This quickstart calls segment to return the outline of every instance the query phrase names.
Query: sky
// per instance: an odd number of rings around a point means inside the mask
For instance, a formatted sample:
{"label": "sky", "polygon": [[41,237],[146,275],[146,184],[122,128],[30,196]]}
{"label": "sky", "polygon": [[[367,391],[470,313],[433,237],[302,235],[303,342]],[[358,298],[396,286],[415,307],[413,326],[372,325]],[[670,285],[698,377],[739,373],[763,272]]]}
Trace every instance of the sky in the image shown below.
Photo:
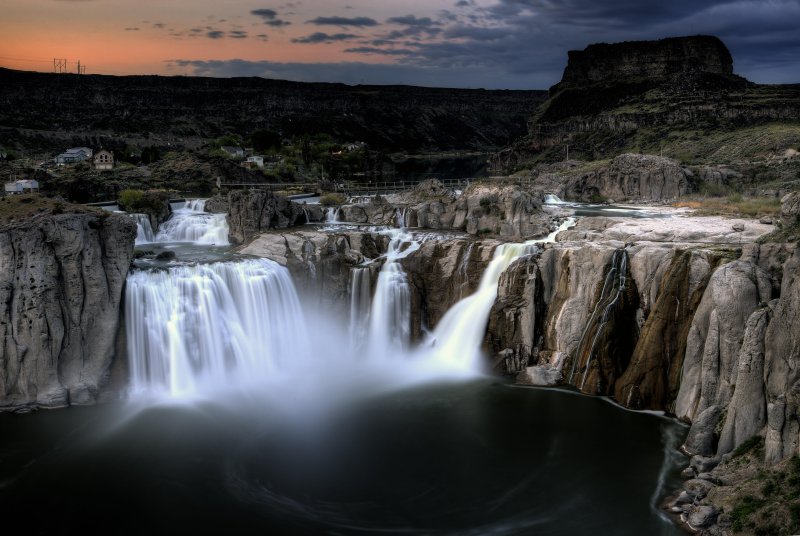
{"label": "sky", "polygon": [[193,75],[222,77],[249,76],[306,81],[503,89],[545,89],[559,80],[566,64],[568,50],[581,49],[590,44],[702,34],[718,35],[732,51],[735,72],[759,83],[800,83],[800,0],[381,0],[299,0],[286,2],[258,0],[3,0],[0,21],[0,66],[26,70],[53,71],[53,58],[66,58],[68,70],[75,72],[78,59],[89,74],[132,74]]}

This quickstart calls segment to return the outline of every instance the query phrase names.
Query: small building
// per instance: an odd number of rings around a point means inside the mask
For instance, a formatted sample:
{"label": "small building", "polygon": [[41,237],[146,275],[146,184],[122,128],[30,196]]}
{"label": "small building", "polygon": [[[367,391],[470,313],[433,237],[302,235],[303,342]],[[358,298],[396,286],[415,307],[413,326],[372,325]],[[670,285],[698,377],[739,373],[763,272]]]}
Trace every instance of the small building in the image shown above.
{"label": "small building", "polygon": [[109,151],[105,150],[100,150],[93,157],[95,169],[100,170],[109,170],[113,169],[114,165],[114,158],[113,154]]}
{"label": "small building", "polygon": [[38,181],[31,179],[27,179],[23,180],[18,180],[11,182],[5,184],[5,194],[20,194],[26,192],[38,191],[39,187]]}
{"label": "small building", "polygon": [[255,155],[253,156],[249,156],[243,164],[244,167],[253,168],[264,169],[264,156]]}
{"label": "small building", "polygon": [[85,147],[78,147],[69,149],[63,153],[56,156],[55,161],[56,165],[66,165],[75,164],[86,160],[93,157],[93,153],[92,149]]}
{"label": "small building", "polygon": [[244,149],[240,147],[226,146],[222,146],[221,149],[224,152],[229,156],[235,158],[243,159],[245,157],[245,153]]}

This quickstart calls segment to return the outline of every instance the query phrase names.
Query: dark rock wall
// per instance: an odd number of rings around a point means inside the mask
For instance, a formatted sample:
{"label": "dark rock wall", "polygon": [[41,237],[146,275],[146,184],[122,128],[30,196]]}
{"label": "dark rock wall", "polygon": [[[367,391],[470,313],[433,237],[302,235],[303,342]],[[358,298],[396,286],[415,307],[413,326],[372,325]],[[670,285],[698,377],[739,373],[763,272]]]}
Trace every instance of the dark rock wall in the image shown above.
{"label": "dark rock wall", "polygon": [[28,222],[0,230],[0,408],[37,407],[54,407],[95,402],[112,366],[122,290],[132,257],[136,226],[130,218],[109,214],[58,214],[38,217]]}

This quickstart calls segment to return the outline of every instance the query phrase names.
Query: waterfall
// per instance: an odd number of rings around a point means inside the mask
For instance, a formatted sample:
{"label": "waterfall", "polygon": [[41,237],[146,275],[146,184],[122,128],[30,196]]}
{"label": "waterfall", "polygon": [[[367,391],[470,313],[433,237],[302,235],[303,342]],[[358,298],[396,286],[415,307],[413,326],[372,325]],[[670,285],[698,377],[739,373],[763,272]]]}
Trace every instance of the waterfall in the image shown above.
{"label": "waterfall", "polygon": [[387,250],[385,263],[379,272],[369,318],[369,329],[368,344],[370,354],[393,355],[407,348],[410,336],[410,295],[407,278],[399,261],[419,249],[420,243],[414,239],[412,235],[399,228],[385,232],[392,237]]}
{"label": "waterfall", "polygon": [[339,215],[340,211],[339,207],[330,207],[325,209],[325,222],[330,224],[339,222]]}
{"label": "waterfall", "polygon": [[544,197],[544,203],[546,204],[555,205],[564,204],[564,202],[557,196],[553,194],[545,194]]}
{"label": "waterfall", "polygon": [[396,208],[395,213],[395,221],[398,228],[404,229],[408,227],[408,220],[407,222],[408,215],[408,210],[406,206],[402,208]]}
{"label": "waterfall", "polygon": [[[591,314],[575,352],[575,356],[569,379],[571,384],[577,367],[578,361],[583,353],[581,350],[590,338],[586,363],[578,373],[583,375],[579,388],[583,390],[588,374],[590,365],[595,352],[597,342],[608,322],[611,314],[614,310],[626,288],[627,265],[628,256],[624,249],[614,250],[610,268],[604,281],[600,296]],[[594,334],[590,335],[593,328]]]}
{"label": "waterfall", "polygon": [[369,267],[356,267],[351,271],[350,292],[350,321],[349,328],[351,349],[356,350],[361,347],[368,333],[368,323],[370,311],[371,299],[371,272]]}
{"label": "waterfall", "polygon": [[560,227],[545,238],[517,244],[504,244],[497,247],[492,260],[483,274],[478,288],[475,293],[461,300],[449,309],[430,336],[426,344],[437,360],[452,362],[468,370],[474,370],[481,367],[481,343],[484,337],[491,308],[495,301],[500,277],[513,261],[524,255],[531,254],[537,251],[540,244],[554,242],[557,233],[574,225],[574,220],[569,217]]}
{"label": "waterfall", "polygon": [[187,200],[181,208],[174,209],[171,218],[160,226],[156,239],[157,242],[192,242],[196,244],[224,246],[229,245],[228,236],[229,231],[225,214],[212,214],[205,212],[205,199]]}
{"label": "waterfall", "polygon": [[126,289],[126,330],[133,391],[178,397],[202,394],[225,388],[230,384],[243,385],[265,380],[270,376],[299,364],[309,353],[306,348],[309,338],[300,304],[287,270],[273,261],[259,259],[171,268],[167,271],[135,271],[128,277]]}
{"label": "waterfall", "polygon": [[130,214],[131,217],[134,218],[137,224],[137,235],[135,241],[135,245],[145,244],[155,242],[155,234],[152,228],[149,217],[145,214]]}
{"label": "waterfall", "polygon": [[459,289],[459,298],[463,298],[464,291],[467,287],[469,282],[468,275],[468,265],[474,245],[474,242],[470,242],[463,255],[457,272],[460,276]]}

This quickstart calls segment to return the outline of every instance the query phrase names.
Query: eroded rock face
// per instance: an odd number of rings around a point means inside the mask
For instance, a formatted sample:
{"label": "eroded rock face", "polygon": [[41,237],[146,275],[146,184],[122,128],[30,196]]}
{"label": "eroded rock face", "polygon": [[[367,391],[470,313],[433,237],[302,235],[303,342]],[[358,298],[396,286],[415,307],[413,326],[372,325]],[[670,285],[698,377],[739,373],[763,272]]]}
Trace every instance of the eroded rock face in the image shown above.
{"label": "eroded rock face", "polygon": [[784,224],[790,225],[800,222],[800,192],[793,192],[785,195],[781,200],[781,214]]}
{"label": "eroded rock face", "polygon": [[119,309],[122,290],[132,257],[137,227],[131,218],[112,214],[83,214],[43,215],[19,225],[0,230],[0,340],[2,344],[0,358],[0,409],[24,407],[54,407],[95,402],[109,375],[119,323]]}
{"label": "eroded rock face", "polygon": [[341,212],[343,221],[381,225],[406,226],[437,230],[460,231],[483,237],[497,237],[507,240],[519,240],[545,235],[550,231],[551,218],[540,211],[541,205],[539,199],[516,186],[472,184],[459,196],[441,186],[437,180],[423,182],[414,191],[387,199],[379,196],[367,203],[343,206]]}
{"label": "eroded rock face", "polygon": [[551,93],[567,87],[588,85],[605,82],[617,82],[622,79],[629,78],[661,79],[678,75],[686,76],[698,73],[708,73],[729,76],[733,73],[732,58],[727,48],[718,38],[711,36],[693,36],[689,37],[670,38],[654,41],[637,41],[609,44],[594,44],[581,51],[570,51],[568,63],[560,83],[552,89]]}
{"label": "eroded rock face", "polygon": [[242,244],[248,242],[261,232],[277,229],[283,229],[296,224],[305,223],[306,218],[301,206],[284,197],[265,190],[236,190],[230,192],[228,196],[228,206],[229,240],[234,244]]}

